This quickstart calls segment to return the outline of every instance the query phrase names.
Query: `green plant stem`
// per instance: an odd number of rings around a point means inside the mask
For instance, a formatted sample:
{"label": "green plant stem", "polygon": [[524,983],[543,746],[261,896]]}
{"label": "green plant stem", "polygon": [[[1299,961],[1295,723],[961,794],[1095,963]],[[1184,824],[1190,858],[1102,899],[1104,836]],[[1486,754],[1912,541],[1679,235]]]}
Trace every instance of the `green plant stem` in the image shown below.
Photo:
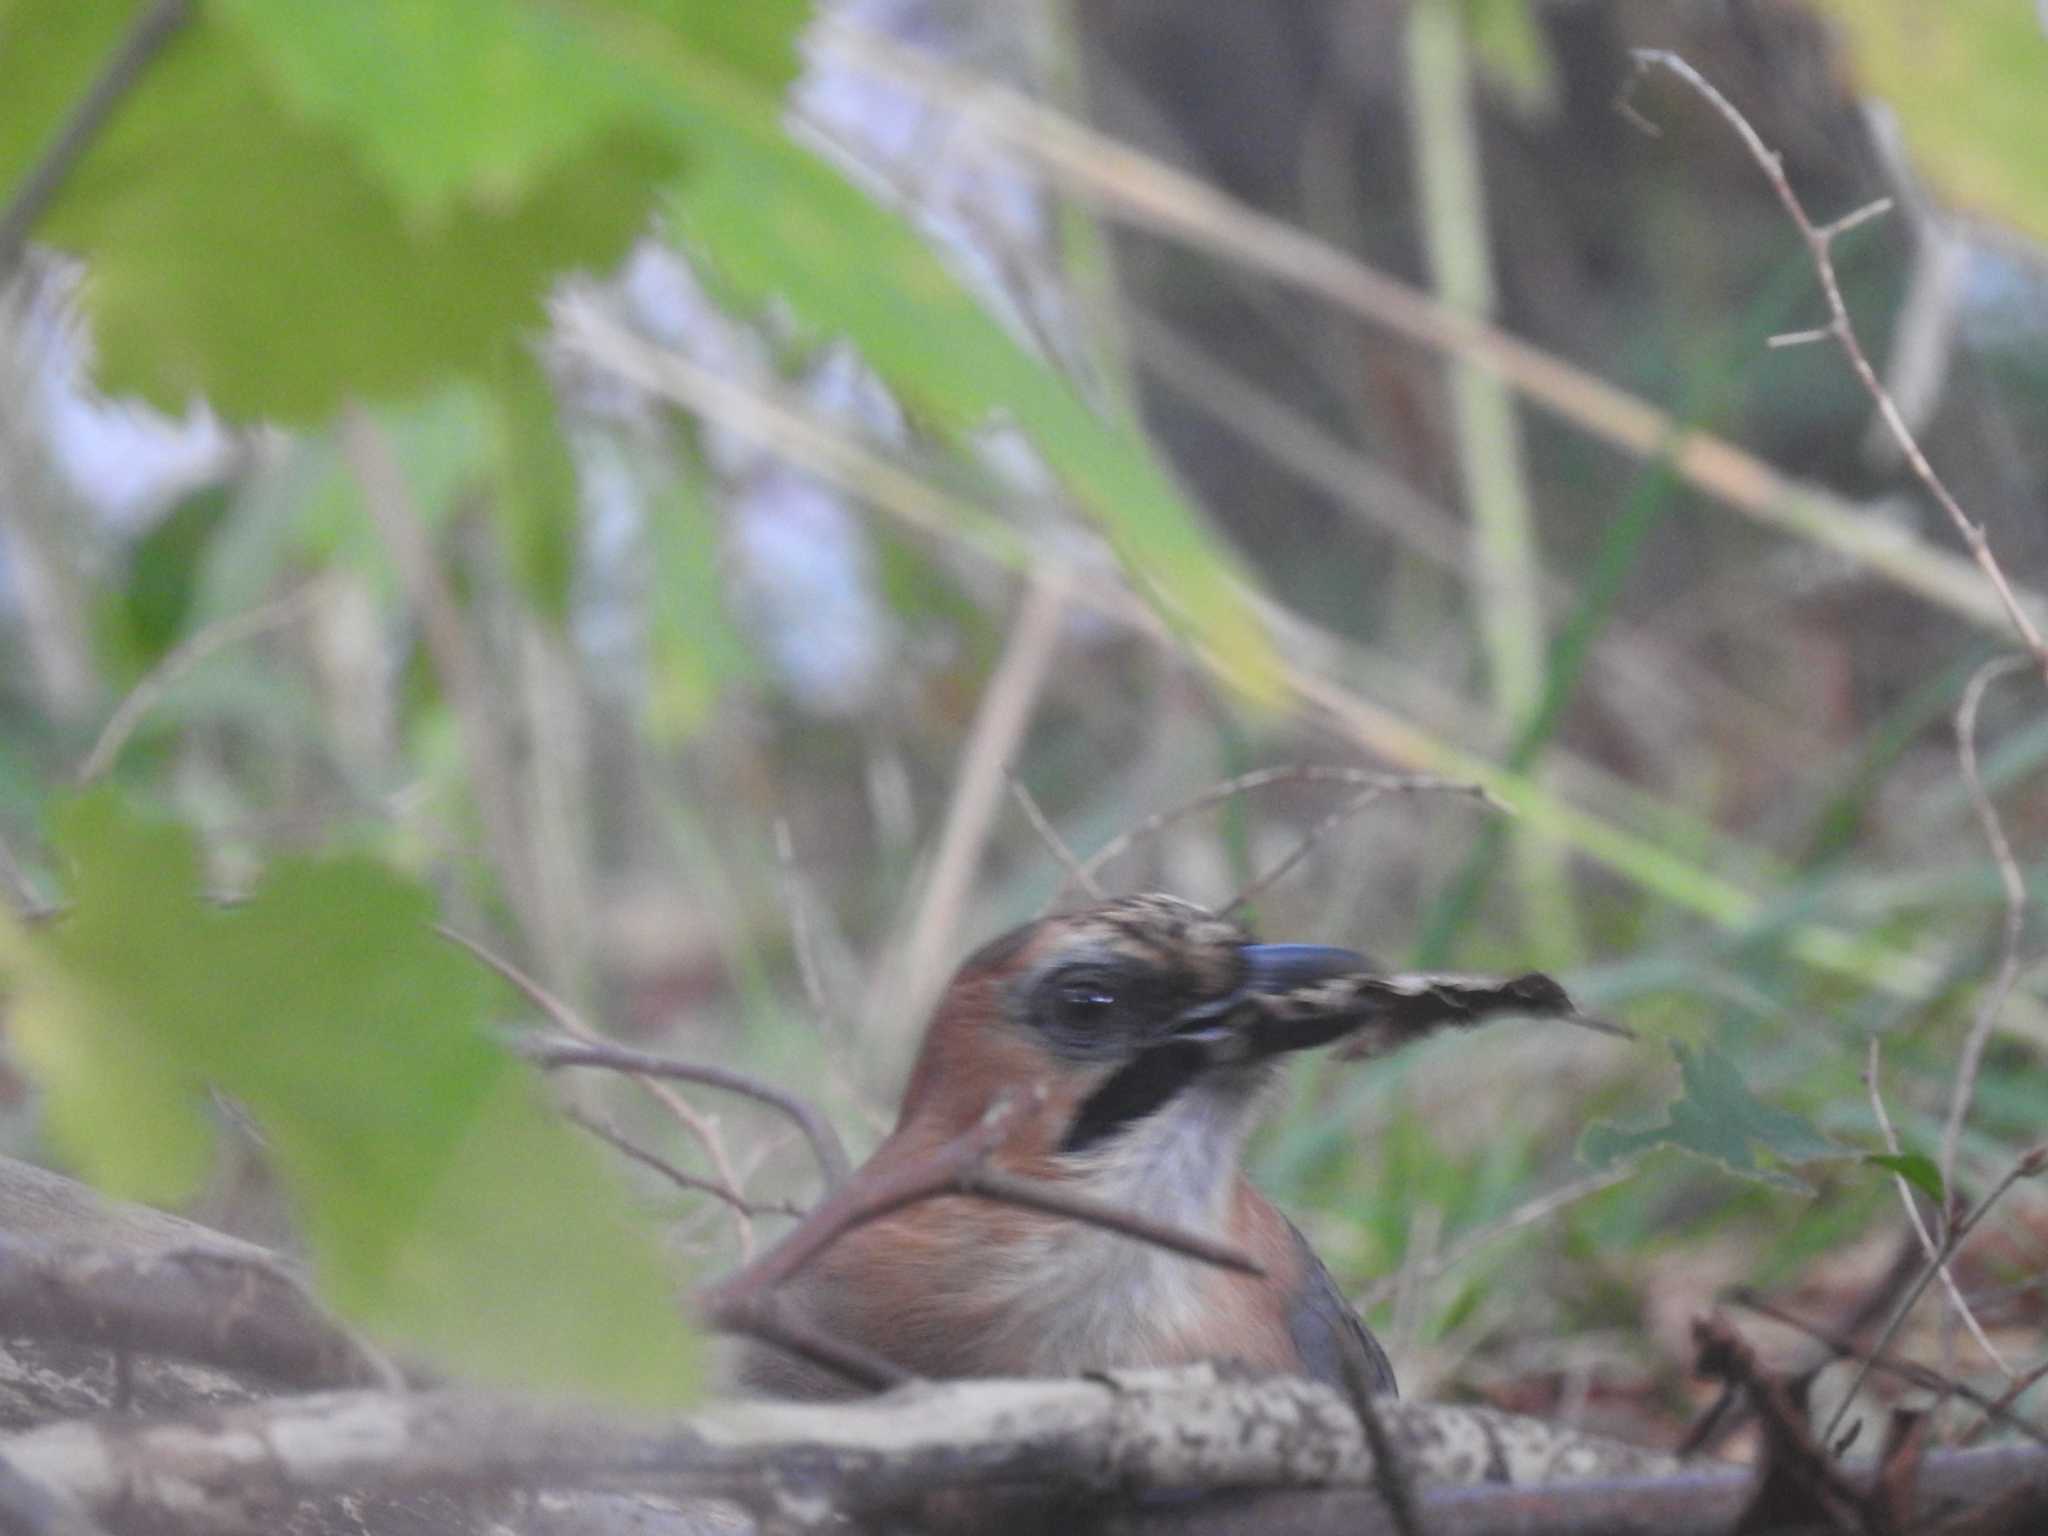
{"label": "green plant stem", "polygon": [[[1545,647],[1534,518],[1525,476],[1519,418],[1504,381],[1462,353],[1448,364],[1460,470],[1471,514],[1474,603],[1500,737],[1509,741],[1540,706],[1545,688]],[[1409,12],[1406,61],[1417,180],[1431,277],[1444,304],[1456,313],[1483,321],[1496,304],[1469,61],[1461,15],[1451,0],[1420,0]],[[1567,967],[1583,953],[1567,856],[1562,845],[1536,827],[1518,827],[1511,838],[1526,934],[1545,964]]]}

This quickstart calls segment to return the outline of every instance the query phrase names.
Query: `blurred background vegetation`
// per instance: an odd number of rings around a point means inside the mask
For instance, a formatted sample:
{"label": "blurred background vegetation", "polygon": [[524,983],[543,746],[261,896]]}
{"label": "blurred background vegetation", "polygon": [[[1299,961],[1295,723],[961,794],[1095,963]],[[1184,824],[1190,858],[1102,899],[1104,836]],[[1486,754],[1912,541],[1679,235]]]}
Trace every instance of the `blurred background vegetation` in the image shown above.
{"label": "blurred background vegetation", "polygon": [[[1729,126],[1668,79],[1633,81],[1632,47],[1675,47],[1747,112],[1818,220],[1896,198],[1835,252],[1856,325],[1929,455],[2024,593],[2048,567],[2048,35],[2024,4],[1368,0],[960,0],[552,5],[385,0],[333,32],[289,8],[200,0],[63,183],[0,303],[0,840],[23,908],[77,894],[52,838],[81,779],[108,779],[124,809],[190,828],[209,891],[245,893],[280,856],[361,854],[432,887],[442,916],[620,1041],[738,1065],[818,1095],[860,1151],[882,1135],[930,994],[969,945],[1042,909],[1066,876],[1011,778],[1080,856],[1232,775],[1298,761],[1481,780],[1517,814],[1416,794],[1362,806],[1256,902],[1266,935],[1356,944],[1393,963],[1556,972],[1637,1044],[1501,1029],[1352,1073],[1304,1063],[1256,1153],[1256,1172],[1370,1309],[1409,1389],[1653,1432],[1694,1409],[1685,1325],[1734,1283],[1843,1329],[1900,1260],[1902,1214],[1863,1074],[1879,1040],[1884,1101],[1924,1193],[1966,1039],[2000,959],[2004,898],[1960,770],[1953,718],[1968,678],[2011,636],[1834,347],[1766,344],[1825,319],[1807,249]],[[1281,859],[1356,790],[1287,776],[1139,839],[1103,881],[1219,902]],[[143,6],[0,0],[0,192],[19,186]],[[1997,1390],[2041,1358],[2048,1192],[2010,1192],[1959,1272],[2001,1366],[1930,1300],[1904,1348]],[[577,1101],[664,1156],[772,1202],[808,1193],[804,1148],[774,1119],[693,1093],[694,1130],[623,1084],[579,1082]],[[1979,1196],[2048,1123],[2048,995],[2027,963],[1990,1039],[1952,1183]],[[1984,776],[2030,883],[2048,830],[2038,678],[1992,691],[1978,728]],[[291,1223],[260,1138],[231,1117],[189,1210],[271,1241]],[[633,1192],[706,1273],[770,1229],[648,1176]],[[49,1153],[26,1066],[5,1125],[13,1151]],[[301,1050],[287,1011],[258,1050]],[[1581,1139],[1602,1121],[1664,1134]]]}

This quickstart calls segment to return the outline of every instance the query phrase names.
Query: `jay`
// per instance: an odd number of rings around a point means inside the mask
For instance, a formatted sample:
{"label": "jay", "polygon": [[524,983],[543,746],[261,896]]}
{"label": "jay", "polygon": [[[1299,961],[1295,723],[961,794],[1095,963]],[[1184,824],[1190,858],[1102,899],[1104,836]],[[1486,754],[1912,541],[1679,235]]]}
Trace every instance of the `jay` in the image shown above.
{"label": "jay", "polygon": [[[1561,988],[1535,973],[1502,984],[1438,976],[1388,976],[1350,949],[1255,942],[1239,924],[1172,897],[1124,897],[1028,924],[989,942],[965,961],[935,1007],[894,1127],[867,1167],[880,1175],[969,1131],[1002,1099],[1014,1105],[990,1165],[1226,1242],[1256,1260],[1264,1273],[1242,1274],[1057,1215],[954,1196],[923,1201],[847,1233],[791,1281],[783,1296],[813,1326],[927,1378],[1060,1375],[1216,1360],[1324,1381],[1349,1397],[1396,1390],[1388,1357],[1294,1225],[1248,1182],[1240,1156],[1283,1056],[1346,1038],[1350,1054],[1372,1054],[1442,1025],[1508,1012],[1575,1016]],[[845,1388],[816,1367],[760,1344],[741,1364],[746,1386],[779,1395],[826,1396]]]}

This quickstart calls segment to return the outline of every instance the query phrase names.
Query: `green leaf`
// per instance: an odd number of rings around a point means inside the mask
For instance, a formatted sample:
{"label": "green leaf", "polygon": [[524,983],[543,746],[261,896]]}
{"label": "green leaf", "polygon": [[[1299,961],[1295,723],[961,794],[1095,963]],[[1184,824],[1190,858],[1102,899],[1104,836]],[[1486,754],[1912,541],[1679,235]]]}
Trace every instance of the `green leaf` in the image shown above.
{"label": "green leaf", "polygon": [[[573,9],[537,0],[357,0],[346,6],[279,6],[272,0],[216,0],[225,17],[261,61],[281,98],[306,119],[344,134],[413,217],[441,217],[454,205],[501,206],[528,195],[541,177],[598,148],[612,129],[650,114],[653,103],[641,72],[613,55],[606,34]],[[591,8],[658,23],[688,41],[705,65],[736,73],[771,96],[781,93],[795,73],[794,35],[808,8],[804,0],[751,0],[746,4],[668,1]]]}
{"label": "green leaf", "polygon": [[848,336],[914,413],[957,438],[1004,416],[1017,424],[1103,529],[1136,577],[1162,599],[1166,616],[1201,639],[1219,671],[1257,698],[1277,694],[1279,671],[1268,639],[1245,598],[1240,571],[1152,455],[1135,423],[1098,417],[1065,382],[1020,346],[967,292],[906,224],[782,134],[772,119],[734,116],[715,137],[715,151],[668,200],[669,223],[680,237],[706,255],[726,291],[757,304],[779,296],[816,333]]}
{"label": "green leaf", "polygon": [[[2005,0],[1947,0],[1937,7],[1918,0],[1821,0],[1846,38],[1860,88],[1895,110],[1916,164],[1950,201],[2039,239],[2048,239],[2048,158],[2040,150],[2048,141],[2048,43],[2037,6]],[[1814,209],[1817,223],[1849,210]]]}
{"label": "green leaf", "polygon": [[1939,1205],[1945,1200],[1944,1187],[1938,1166],[1930,1157],[1919,1153],[1885,1154],[1872,1153],[1864,1156],[1863,1160],[1866,1164],[1886,1169],[1900,1176],[1925,1193]]}
{"label": "green leaf", "polygon": [[205,1171],[212,1141],[203,1092],[214,1087],[243,1104],[263,1127],[278,1169],[291,1190],[324,1293],[343,1313],[466,1371],[517,1384],[609,1390],[654,1403],[687,1398],[700,1378],[697,1347],[676,1314],[663,1264],[585,1144],[545,1109],[528,1071],[485,1033],[491,981],[477,964],[434,936],[430,893],[363,858],[283,860],[246,904],[224,909],[201,897],[196,847],[183,829],[136,821],[112,792],[99,791],[60,808],[54,841],[72,887],[68,914],[31,934],[0,926],[0,962],[14,982],[13,1035],[48,1096],[51,1133],[92,1179],[122,1194],[171,1201],[190,1194]]}
{"label": "green leaf", "polygon": [[[643,229],[656,193],[688,160],[687,123],[718,131],[713,101],[742,100],[767,113],[794,66],[793,36],[807,9],[799,0],[661,0],[570,8],[526,0],[388,0],[347,7],[292,7],[228,0],[196,11],[149,67],[74,170],[38,236],[88,257],[93,271],[83,299],[94,320],[104,386],[175,408],[200,393],[229,416],[314,420],[347,396],[402,396],[451,371],[482,371],[517,332],[541,325],[543,293],[558,272],[611,264]],[[0,187],[19,181],[141,7],[141,0],[80,5],[71,0],[0,0]],[[650,75],[635,47],[650,36],[667,44],[668,75]],[[708,116],[686,119],[671,99],[677,88],[701,92]]]}
{"label": "green leaf", "polygon": [[1799,1115],[1764,1103],[1751,1094],[1733,1063],[1715,1048],[1696,1053],[1675,1042],[1684,1095],[1670,1106],[1664,1125],[1628,1131],[1601,1122],[1587,1129],[1579,1153],[1588,1164],[1600,1166],[1666,1146],[1715,1162],[1732,1173],[1791,1189],[1806,1190],[1804,1182],[1757,1161],[1753,1148],[1763,1148],[1779,1163],[1795,1166],[1854,1153],[1829,1139]]}

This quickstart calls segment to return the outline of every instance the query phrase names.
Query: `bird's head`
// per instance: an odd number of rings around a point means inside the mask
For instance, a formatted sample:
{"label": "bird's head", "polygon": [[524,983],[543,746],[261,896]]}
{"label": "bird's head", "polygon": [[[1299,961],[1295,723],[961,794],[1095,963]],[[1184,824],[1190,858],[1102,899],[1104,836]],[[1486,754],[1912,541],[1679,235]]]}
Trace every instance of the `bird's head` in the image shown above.
{"label": "bird's head", "polygon": [[940,1000],[906,1093],[900,1129],[954,1135],[1004,1097],[1026,1098],[1009,1151],[1051,1170],[1095,1161],[1140,1136],[1166,1148],[1190,1139],[1229,1150],[1231,1163],[1272,1066],[1285,1054],[1348,1037],[1379,1050],[1439,1026],[1506,1012],[1571,1014],[1571,1004],[1555,983],[1534,974],[1499,983],[1449,977],[1388,975],[1358,952],[1332,946],[1259,943],[1239,924],[1174,897],[1147,895],[1115,899],[1023,926],[991,942],[966,960]]}

